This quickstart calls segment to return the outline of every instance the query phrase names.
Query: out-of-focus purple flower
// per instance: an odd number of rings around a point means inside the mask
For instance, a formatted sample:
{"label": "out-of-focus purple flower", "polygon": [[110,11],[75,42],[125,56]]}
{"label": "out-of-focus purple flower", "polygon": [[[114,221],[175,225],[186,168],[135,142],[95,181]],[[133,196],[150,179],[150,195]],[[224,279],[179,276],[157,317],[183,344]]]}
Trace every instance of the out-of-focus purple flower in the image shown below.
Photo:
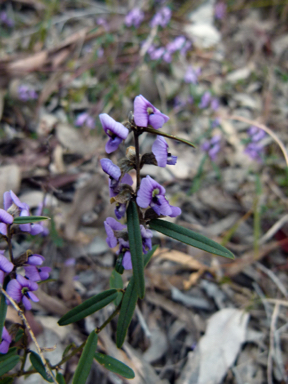
{"label": "out-of-focus purple flower", "polygon": [[172,56],[170,52],[166,51],[163,56],[163,60],[167,63],[171,63],[172,59]]}
{"label": "out-of-focus purple flower", "polygon": [[201,72],[201,68],[195,68],[195,69],[190,66],[187,69],[187,70],[184,77],[184,81],[187,83],[197,84],[198,80],[198,76],[199,76]]}
{"label": "out-of-focus purple flower", "polygon": [[158,183],[149,176],[147,176],[141,180],[140,187],[138,191],[136,200],[139,207],[144,208],[148,208],[149,206],[159,215],[175,217],[181,214],[181,209],[170,205],[165,196],[165,188]]}
{"label": "out-of-focus purple flower", "polygon": [[97,50],[97,54],[98,58],[102,58],[104,54],[104,49],[101,47]]}
{"label": "out-of-focus purple flower", "polygon": [[219,118],[217,118],[213,120],[212,123],[212,128],[214,128],[220,125],[220,121]]}
{"label": "out-of-focus purple flower", "polygon": [[192,48],[192,44],[191,42],[187,40],[182,48],[181,47],[180,54],[183,56],[185,56],[188,50],[190,50],[191,46]]}
{"label": "out-of-focus purple flower", "polygon": [[14,266],[1,252],[0,257],[0,284],[3,285],[4,279],[6,274],[11,272],[13,270]]}
{"label": "out-of-focus purple flower", "polygon": [[109,26],[107,22],[104,18],[100,17],[96,20],[97,25],[102,26],[104,27],[106,31],[109,31]]}
{"label": "out-of-focus purple flower", "polygon": [[32,308],[31,304],[29,300],[36,302],[40,301],[39,300],[35,294],[32,292],[37,290],[38,286],[36,282],[29,280],[25,278],[21,275],[17,274],[15,279],[10,280],[7,286],[6,290],[9,296],[14,300],[19,303],[21,300],[26,310],[30,310]]}
{"label": "out-of-focus purple flower", "polygon": [[112,217],[108,217],[104,222],[104,226],[106,231],[107,236],[106,241],[109,247],[113,248],[117,245],[119,241],[118,240],[121,235],[121,231],[122,232],[127,230],[127,226],[120,223],[113,218]]}
{"label": "out-of-focus purple flower", "polygon": [[20,85],[18,88],[18,95],[20,100],[25,101],[34,100],[38,98],[37,92],[28,86],[26,85]]}
{"label": "out-of-focus purple flower", "polygon": [[203,95],[201,99],[201,101],[199,105],[199,108],[203,109],[208,107],[209,104],[211,100],[211,95],[209,91],[206,91]]}
{"label": "out-of-focus purple flower", "polygon": [[6,354],[8,352],[10,344],[11,344],[12,340],[11,336],[10,335],[5,326],[4,325],[2,332],[0,347],[0,353],[2,354]]}
{"label": "out-of-focus purple flower", "polygon": [[158,11],[154,16],[151,21],[150,24],[151,27],[155,27],[155,26],[159,25],[163,28],[168,24],[171,18],[172,13],[170,8],[168,7],[164,7]]}
{"label": "out-of-focus purple flower", "polygon": [[206,140],[201,147],[202,150],[208,153],[209,156],[214,162],[217,156],[217,155],[221,148],[221,136],[219,135],[214,135],[211,140]]}
{"label": "out-of-focus purple flower", "polygon": [[266,138],[266,132],[263,130],[255,126],[251,126],[249,130],[248,131],[249,136],[250,136],[252,141],[254,142],[258,142],[264,138],[265,136]]}
{"label": "out-of-focus purple flower", "polygon": [[118,122],[117,122],[107,114],[105,113],[99,115],[100,120],[103,128],[105,132],[109,137],[109,139],[107,143],[106,144],[105,149],[108,154],[116,150],[119,146],[122,141],[126,139],[129,133],[129,131],[125,126]]}
{"label": "out-of-focus purple flower", "polygon": [[169,165],[175,165],[177,161],[177,156],[172,156],[168,151],[168,145],[166,141],[163,137],[159,136],[158,136],[156,140],[154,142],[152,146],[152,151],[156,159],[158,167],[166,167],[167,163]]}
{"label": "out-of-focus purple flower", "polygon": [[181,49],[184,45],[186,41],[186,38],[183,36],[178,36],[171,42],[166,45],[166,50],[171,54]]}
{"label": "out-of-focus purple flower", "polygon": [[218,98],[212,98],[211,102],[211,106],[212,110],[216,111],[219,107],[220,104]]}
{"label": "out-of-focus purple flower", "polygon": [[147,50],[150,52],[148,52],[150,56],[151,60],[158,60],[163,56],[165,52],[165,48],[163,47],[158,47],[160,48],[156,48],[152,49],[154,48]]}
{"label": "out-of-focus purple flower", "polygon": [[7,27],[12,28],[14,25],[14,21],[10,18],[8,16],[6,12],[5,11],[1,11],[3,12],[0,12],[0,23],[7,26]]}
{"label": "out-of-focus purple flower", "polygon": [[252,142],[248,144],[243,152],[250,156],[253,160],[255,160],[260,163],[261,163],[263,159],[262,160],[263,154],[263,150],[264,146],[261,144],[257,142]]}
{"label": "out-of-focus purple flower", "polygon": [[134,8],[126,15],[125,20],[125,24],[127,27],[131,27],[133,25],[137,29],[142,22],[144,18],[144,12],[140,9],[136,7],[137,8]]}
{"label": "out-of-focus purple flower", "polygon": [[75,126],[79,126],[78,127],[82,126],[86,126],[91,129],[94,129],[95,127],[95,122],[93,118],[86,112],[82,112],[84,113],[79,114],[76,119],[75,122]]}
{"label": "out-of-focus purple flower", "polygon": [[146,228],[142,225],[140,225],[141,236],[142,238],[143,253],[146,254],[148,251],[152,249],[152,242],[153,232],[150,230]]}
{"label": "out-of-focus purple flower", "polygon": [[75,266],[76,262],[76,259],[74,258],[69,258],[65,261],[64,265],[67,266]]}
{"label": "out-of-focus purple flower", "polygon": [[140,95],[135,98],[134,103],[134,120],[137,126],[142,127],[146,127],[150,124],[154,129],[158,129],[162,127],[164,123],[166,123],[169,119],[169,117],[162,113],[156,108],[146,99],[141,95]]}
{"label": "out-of-focus purple flower", "polygon": [[222,1],[220,1],[216,3],[214,10],[214,14],[216,19],[222,20],[226,15],[227,8],[226,4]]}

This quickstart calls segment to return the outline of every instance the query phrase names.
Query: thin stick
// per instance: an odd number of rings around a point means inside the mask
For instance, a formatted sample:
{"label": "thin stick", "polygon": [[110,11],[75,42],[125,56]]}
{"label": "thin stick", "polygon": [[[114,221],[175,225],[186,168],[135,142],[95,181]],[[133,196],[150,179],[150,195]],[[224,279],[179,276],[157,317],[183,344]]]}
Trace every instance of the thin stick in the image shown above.
{"label": "thin stick", "polygon": [[223,116],[223,119],[234,120],[236,120],[241,121],[250,125],[253,125],[263,130],[273,138],[274,140],[279,146],[284,156],[287,165],[288,167],[288,155],[286,151],[285,147],[283,143],[275,134],[271,129],[264,125],[254,120],[251,120],[244,117],[232,115],[233,116]]}
{"label": "thin stick", "polygon": [[273,365],[274,345],[274,336],[276,328],[276,324],[279,313],[279,310],[280,306],[278,302],[275,306],[272,316],[271,320],[270,329],[270,345],[268,357],[267,368],[267,378],[268,384],[273,384]]}
{"label": "thin stick", "polygon": [[0,285],[0,290],[6,298],[10,301],[12,305],[15,309],[23,322],[24,323],[27,330],[35,344],[38,353],[41,359],[46,371],[47,375],[52,379],[55,384],[58,384],[43,354],[35,336],[25,316],[23,311],[21,309],[17,304],[5,290]]}

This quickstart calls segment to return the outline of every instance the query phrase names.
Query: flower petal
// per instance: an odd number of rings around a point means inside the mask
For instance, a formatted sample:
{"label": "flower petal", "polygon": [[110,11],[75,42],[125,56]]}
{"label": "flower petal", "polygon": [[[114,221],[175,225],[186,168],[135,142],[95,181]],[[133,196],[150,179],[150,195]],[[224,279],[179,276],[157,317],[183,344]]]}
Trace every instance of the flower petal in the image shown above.
{"label": "flower petal", "polygon": [[20,302],[22,297],[22,295],[21,291],[22,287],[19,282],[15,279],[11,279],[13,280],[10,280],[7,286],[6,291],[11,298],[17,302]]}
{"label": "flower petal", "polygon": [[37,267],[33,266],[26,266],[24,267],[25,273],[25,277],[30,280],[36,282],[41,280],[40,274],[39,273]]}
{"label": "flower petal", "polygon": [[14,266],[13,263],[10,262],[5,256],[1,255],[0,256],[0,269],[7,273],[9,273],[13,270]]}
{"label": "flower petal", "polygon": [[109,159],[105,158],[104,158],[100,160],[101,166],[104,172],[110,176],[112,178],[118,181],[119,180],[121,176],[121,172],[120,168]]}
{"label": "flower petal", "polygon": [[103,128],[105,132],[108,136],[111,136],[111,133],[116,136],[124,140],[126,139],[129,133],[129,131],[125,126],[120,123],[115,121],[112,117],[105,113],[99,115],[100,120]]}
{"label": "flower petal", "polygon": [[168,145],[166,141],[163,137],[159,136],[158,136],[156,140],[154,142],[152,146],[152,151],[156,159],[157,163],[159,167],[165,167],[167,163],[167,158],[168,154],[167,153]]}
{"label": "flower petal", "polygon": [[14,217],[3,209],[0,209],[0,221],[6,224],[12,224],[14,219],[12,218]]}
{"label": "flower petal", "polygon": [[42,265],[45,260],[45,259],[42,255],[38,254],[32,254],[34,255],[30,255],[28,258],[27,264],[36,266],[37,265]]}
{"label": "flower petal", "polygon": [[23,296],[22,301],[24,306],[26,310],[31,310],[32,306],[29,300],[26,296]]}
{"label": "flower petal", "polygon": [[118,137],[114,137],[113,140],[111,137],[106,144],[105,149],[106,153],[110,154],[111,153],[118,149],[118,148],[122,141],[122,139]]}
{"label": "flower petal", "polygon": [[4,235],[2,236],[7,236],[7,225],[3,223],[0,223],[0,234]]}
{"label": "flower petal", "polygon": [[122,260],[122,266],[123,266],[125,270],[130,270],[132,269],[132,265],[131,254],[129,251],[126,251]]}
{"label": "flower petal", "polygon": [[149,125],[151,125],[154,129],[158,129],[162,127],[165,122],[169,120],[169,117],[161,113],[161,112],[157,110],[154,114],[150,114],[148,119]]}

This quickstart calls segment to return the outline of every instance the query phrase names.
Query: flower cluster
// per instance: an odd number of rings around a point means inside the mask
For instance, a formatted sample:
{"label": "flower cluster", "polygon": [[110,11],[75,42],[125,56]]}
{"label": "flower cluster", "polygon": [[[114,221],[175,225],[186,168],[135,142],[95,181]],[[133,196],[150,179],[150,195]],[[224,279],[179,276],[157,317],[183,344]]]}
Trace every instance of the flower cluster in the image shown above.
{"label": "flower cluster", "polygon": [[150,25],[151,27],[160,26],[163,28],[168,24],[171,18],[172,13],[170,8],[166,6],[165,6],[156,13],[152,19],[150,23]]}
{"label": "flower cluster", "polygon": [[[135,201],[138,207],[140,215],[140,228],[142,239],[143,254],[152,248],[151,238],[153,233],[147,227],[149,219],[166,216],[175,217],[181,214],[181,209],[170,204],[165,195],[166,193],[165,188],[149,176],[143,177],[140,183],[140,170],[146,164],[152,164],[156,166],[165,167],[168,165],[175,165],[177,161],[177,157],[172,155],[169,151],[168,145],[165,139],[159,134],[153,144],[151,153],[147,153],[140,156],[134,147],[128,147],[126,151],[126,156],[119,161],[117,166],[110,159],[104,158],[100,160],[101,166],[103,170],[109,177],[109,190],[112,203],[116,203],[115,216],[119,220],[125,217],[127,206],[131,200]],[[129,122],[123,124],[115,121],[113,118],[106,114],[99,115],[103,128],[109,139],[106,145],[106,152],[109,153],[115,151],[132,130],[137,136],[147,129],[159,130],[170,119],[140,94],[134,101],[134,114],[130,114]],[[104,223],[105,228],[107,235],[107,244],[112,248],[119,246],[118,254],[122,256],[122,265],[124,269],[132,269],[130,249],[128,238],[127,226],[119,222],[112,217],[108,217]],[[133,180],[129,173],[134,168],[138,174],[136,191],[133,187]]]}
{"label": "flower cluster", "polygon": [[246,147],[244,152],[249,155],[252,159],[257,161],[258,162],[262,162],[263,152],[264,146],[262,142],[261,142],[266,136],[266,132],[261,129],[255,126],[251,126],[249,130],[248,129],[249,141],[250,141]]}
{"label": "flower cluster", "polygon": [[192,43],[183,36],[177,36],[173,41],[168,43],[165,47],[157,47],[153,45],[151,45],[147,51],[149,55],[151,60],[159,60],[161,57],[165,62],[170,63],[172,60],[172,56],[175,52],[179,51],[182,56],[184,56],[189,49],[191,48],[192,44]]}
{"label": "flower cluster", "polygon": [[[29,251],[15,259],[10,254],[11,260],[9,261],[5,254],[4,250],[0,250],[0,284],[5,287],[7,293],[16,303],[22,303],[25,309],[28,310],[32,308],[30,300],[36,302],[40,301],[34,293],[38,288],[37,282],[48,279],[51,268],[42,266],[45,259],[42,255],[37,254],[33,254]],[[43,232],[43,225],[39,224],[13,224],[14,217],[23,217],[30,216],[28,204],[21,202],[14,192],[10,190],[4,193],[4,209],[0,209],[0,233],[5,240],[11,244],[11,236],[15,231],[18,226],[21,231],[35,235]],[[2,333],[2,338],[0,344],[0,353],[7,353],[10,344],[12,339],[4,326]],[[10,304],[8,299],[6,304]]]}
{"label": "flower cluster", "polygon": [[37,92],[29,86],[27,85],[20,85],[18,88],[18,95],[19,99],[25,102],[30,100],[34,100],[38,98]]}
{"label": "flower cluster", "polygon": [[144,18],[144,12],[140,9],[136,7],[137,8],[134,8],[126,15],[125,20],[125,24],[127,27],[131,27],[133,25],[137,29],[142,22]]}

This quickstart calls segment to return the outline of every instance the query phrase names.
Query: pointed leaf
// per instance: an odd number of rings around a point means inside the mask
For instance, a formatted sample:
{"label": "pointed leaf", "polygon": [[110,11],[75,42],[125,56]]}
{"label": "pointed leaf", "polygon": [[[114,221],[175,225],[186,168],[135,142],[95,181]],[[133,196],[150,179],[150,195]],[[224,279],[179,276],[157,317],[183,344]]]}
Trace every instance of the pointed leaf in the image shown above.
{"label": "pointed leaf", "polygon": [[21,216],[14,218],[13,223],[14,224],[23,224],[39,222],[44,220],[48,220],[51,218],[44,216]]}
{"label": "pointed leaf", "polygon": [[158,130],[148,127],[144,128],[143,127],[143,131],[149,132],[149,133],[166,137],[167,138],[181,142],[190,146],[194,148],[196,147],[193,143],[185,139],[177,137],[173,135],[168,134],[162,131]]}
{"label": "pointed leaf", "polygon": [[16,355],[17,349],[16,347],[11,347],[13,348],[9,348],[8,352],[5,354],[0,354],[0,364],[1,362],[6,360],[12,356]]}
{"label": "pointed leaf", "polygon": [[72,384],[85,384],[91,368],[93,362],[94,354],[96,350],[98,338],[98,335],[94,332],[96,331],[92,331],[88,338],[82,353],[77,367],[74,375],[73,378]]}
{"label": "pointed leaf", "polygon": [[76,322],[88,316],[101,309],[107,305],[111,302],[116,299],[118,293],[116,289],[110,289],[92,297],[82,303],[65,314],[57,323],[61,326],[66,325],[71,323]]}
{"label": "pointed leaf", "polygon": [[110,371],[118,374],[128,379],[133,379],[135,376],[133,370],[123,363],[116,359],[110,356],[100,353],[95,353],[94,356],[95,358],[98,362],[100,364]]}
{"label": "pointed leaf", "polygon": [[232,252],[227,249],[218,243],[202,235],[178,225],[164,220],[155,219],[150,221],[149,225],[150,229],[155,230],[163,234],[181,242],[203,250],[210,253],[232,259],[236,258],[235,257]]}
{"label": "pointed leaf", "polygon": [[0,295],[0,301],[1,299],[0,306],[0,342],[2,338],[2,333],[5,321],[7,309],[7,306],[5,298],[3,294],[1,292]]}
{"label": "pointed leaf", "polygon": [[15,367],[20,360],[20,357],[17,355],[12,355],[7,359],[1,362],[0,365],[0,377],[4,374],[8,372]]}
{"label": "pointed leaf", "polygon": [[142,299],[144,298],[145,292],[144,267],[142,245],[142,238],[141,236],[139,220],[136,203],[133,201],[131,201],[128,207],[127,212],[127,224],[128,234],[131,256],[132,265],[133,269],[133,276],[135,280],[135,285],[138,296]]}
{"label": "pointed leaf", "polygon": [[[132,319],[133,315],[137,302],[138,296],[135,287],[135,280],[133,275],[126,289],[122,303],[119,316],[117,325],[116,340],[116,344],[119,349],[123,344],[130,324]],[[158,246],[154,246],[148,253],[144,255],[144,266],[146,267]]]}
{"label": "pointed leaf", "polygon": [[45,366],[44,366],[40,357],[38,354],[32,351],[30,353],[30,361],[32,365],[35,369],[45,380],[49,382],[53,382],[53,380],[50,376],[46,371]]}
{"label": "pointed leaf", "polygon": [[[109,282],[110,288],[121,289],[123,289],[123,281],[121,275],[114,269],[111,274]],[[123,293],[122,292],[118,292],[117,297],[114,301],[115,306],[117,307],[120,303],[122,299],[123,295]]]}
{"label": "pointed leaf", "polygon": [[66,384],[64,377],[59,371],[56,376],[56,381],[60,384]]}

